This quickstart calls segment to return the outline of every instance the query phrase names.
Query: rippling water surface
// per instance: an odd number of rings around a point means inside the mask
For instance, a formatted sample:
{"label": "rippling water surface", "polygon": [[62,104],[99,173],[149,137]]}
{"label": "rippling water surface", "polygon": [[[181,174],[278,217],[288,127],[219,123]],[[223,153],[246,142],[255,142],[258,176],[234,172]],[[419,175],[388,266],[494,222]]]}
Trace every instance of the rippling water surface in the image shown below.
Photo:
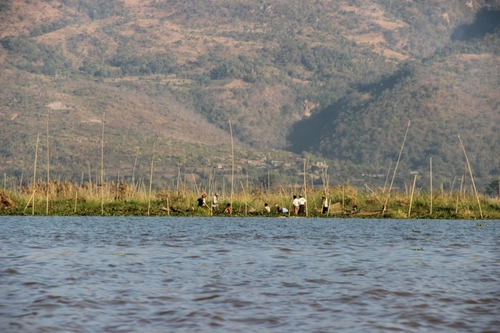
{"label": "rippling water surface", "polygon": [[440,331],[471,332],[500,332],[500,221],[473,221],[252,218],[176,218],[84,217],[0,217],[0,332],[388,332],[436,332]]}

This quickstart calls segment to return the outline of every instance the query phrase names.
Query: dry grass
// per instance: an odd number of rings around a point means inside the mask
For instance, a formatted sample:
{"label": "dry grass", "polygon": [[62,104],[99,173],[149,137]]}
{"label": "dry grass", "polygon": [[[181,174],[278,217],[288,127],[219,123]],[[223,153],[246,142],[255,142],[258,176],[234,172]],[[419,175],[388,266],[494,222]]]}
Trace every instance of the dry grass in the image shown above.
{"label": "dry grass", "polygon": [[[43,182],[9,191],[0,191],[0,203],[3,215],[16,215],[21,214],[30,215],[34,197],[36,207],[40,209],[44,207],[47,194],[48,193],[50,211],[63,215],[100,215],[101,192],[104,194],[105,215],[113,215],[113,207],[129,207],[118,210],[118,214],[137,215],[140,211],[139,207],[147,206],[149,198],[148,186],[141,184],[132,185],[122,181],[105,183],[101,185],[86,183],[79,185],[68,182],[51,181],[49,184]],[[252,215],[278,215],[275,205],[288,208],[293,216],[292,196],[302,194],[307,198],[308,217],[321,217],[321,198],[326,193],[331,207],[335,207],[334,216],[357,216],[348,214],[354,205],[360,207],[359,216],[380,212],[387,194],[381,191],[368,193],[350,185],[311,190],[301,193],[291,188],[277,187],[270,191],[262,191],[253,187],[246,187],[240,182],[238,187],[235,181],[235,190],[233,196],[233,214],[240,216]],[[479,219],[479,212],[475,196],[463,193],[435,193],[433,197],[433,214],[429,215],[430,199],[428,194],[418,192],[413,199],[411,218],[470,219]],[[176,214],[205,215],[222,214],[222,209],[230,201],[228,188],[225,193],[219,193],[219,210],[211,212],[209,208],[197,208],[197,200],[202,193],[185,185],[175,189],[171,188],[156,189],[151,194],[151,200],[154,204],[152,215]],[[375,217],[407,218],[410,199],[408,194],[392,193],[387,212]],[[483,210],[485,219],[500,219],[500,200],[482,196],[480,200]],[[206,203],[210,206],[213,190],[207,193]],[[271,207],[271,214],[264,213],[265,202]],[[60,205],[67,206],[65,211],[61,210]]]}

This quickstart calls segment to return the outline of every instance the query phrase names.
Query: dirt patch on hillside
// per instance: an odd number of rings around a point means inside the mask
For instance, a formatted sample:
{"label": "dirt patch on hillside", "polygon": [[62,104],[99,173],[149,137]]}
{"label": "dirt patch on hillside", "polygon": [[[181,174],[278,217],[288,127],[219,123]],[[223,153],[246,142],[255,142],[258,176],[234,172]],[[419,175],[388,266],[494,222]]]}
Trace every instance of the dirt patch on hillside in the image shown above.
{"label": "dirt patch on hillside", "polygon": [[356,41],[357,43],[364,44],[375,44],[387,42],[382,34],[383,33],[369,33],[365,34],[357,35],[345,36],[349,39]]}
{"label": "dirt patch on hillside", "polygon": [[475,59],[483,60],[492,59],[493,57],[493,55],[489,53],[484,53],[480,54],[460,54],[456,56],[457,59],[466,61],[477,60]]}
{"label": "dirt patch on hillside", "polygon": [[[401,51],[399,46],[389,48],[388,43],[384,36],[384,32],[396,30],[407,25],[405,22],[398,20],[391,20],[385,16],[385,12],[378,5],[370,4],[370,5],[357,8],[352,6],[343,6],[342,9],[346,11],[354,12],[357,16],[361,16],[365,23],[362,27],[356,30],[346,31],[345,37],[355,41],[359,44],[367,46],[374,52],[382,55],[390,61],[402,61],[408,59],[408,56],[398,51]],[[376,29],[374,30],[376,26],[381,27]]]}
{"label": "dirt patch on hillside", "polygon": [[244,82],[245,81],[239,80],[232,80],[232,81],[226,84],[225,87],[226,88],[230,89],[237,88],[245,88],[249,86],[249,84]]}
{"label": "dirt patch on hillside", "polygon": [[381,50],[383,55],[388,59],[403,61],[409,58],[409,56],[403,54],[390,49],[384,48]]}

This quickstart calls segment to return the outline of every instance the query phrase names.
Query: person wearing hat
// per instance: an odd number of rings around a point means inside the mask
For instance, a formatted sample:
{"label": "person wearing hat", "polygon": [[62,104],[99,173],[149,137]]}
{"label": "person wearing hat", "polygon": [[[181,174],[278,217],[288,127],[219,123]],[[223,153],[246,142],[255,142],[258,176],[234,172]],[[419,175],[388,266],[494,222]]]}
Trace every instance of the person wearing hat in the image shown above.
{"label": "person wearing hat", "polygon": [[198,207],[203,207],[207,206],[206,203],[206,194],[203,193],[200,198],[197,199],[198,203]]}

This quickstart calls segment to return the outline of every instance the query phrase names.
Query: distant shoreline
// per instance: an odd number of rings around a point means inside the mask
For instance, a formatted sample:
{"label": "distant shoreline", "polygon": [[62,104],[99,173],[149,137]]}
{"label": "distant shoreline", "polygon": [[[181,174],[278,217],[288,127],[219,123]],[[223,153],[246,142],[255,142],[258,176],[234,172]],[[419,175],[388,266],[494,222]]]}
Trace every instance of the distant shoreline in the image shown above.
{"label": "distant shoreline", "polygon": [[[304,189],[303,193],[307,199],[305,215],[294,215],[292,204],[293,194],[282,187],[270,192],[262,192],[255,189],[246,189],[233,193],[231,202],[231,196],[223,193],[219,198],[217,207],[212,209],[212,194],[207,191],[205,206],[197,207],[197,201],[202,191],[167,189],[148,191],[131,186],[125,183],[116,184],[110,183],[103,186],[76,185],[69,182],[60,183],[55,181],[50,184],[42,183],[12,190],[0,190],[0,216],[167,216],[190,217],[281,217],[294,218],[381,219],[429,219],[452,220],[500,220],[500,199],[483,196],[477,197],[463,193],[436,193],[431,196],[425,192],[414,196],[404,193],[365,192],[350,185],[335,187],[326,187],[319,190]],[[322,198],[325,194],[328,199],[329,212],[322,215]],[[222,208],[231,203],[232,209],[231,213],[224,213]],[[287,208],[288,212],[284,214],[277,211],[276,205]],[[264,203],[269,203],[271,212],[264,212]],[[384,204],[388,209],[382,212]]]}

